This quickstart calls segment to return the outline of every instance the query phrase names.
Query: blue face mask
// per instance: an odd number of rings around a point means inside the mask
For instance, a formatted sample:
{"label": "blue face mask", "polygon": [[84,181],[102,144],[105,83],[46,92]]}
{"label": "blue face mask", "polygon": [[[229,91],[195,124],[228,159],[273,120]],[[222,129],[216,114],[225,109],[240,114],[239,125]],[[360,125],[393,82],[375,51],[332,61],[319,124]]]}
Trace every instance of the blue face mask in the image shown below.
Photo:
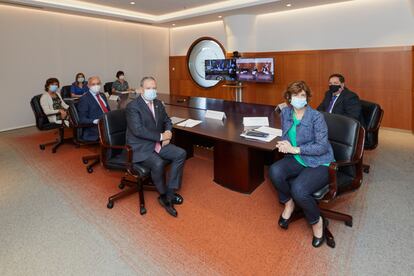
{"label": "blue face mask", "polygon": [[54,92],[56,92],[58,90],[58,86],[56,85],[50,85],[49,87],[49,91]]}
{"label": "blue face mask", "polygon": [[301,109],[307,105],[307,101],[306,98],[296,97],[292,97],[291,100],[291,104],[294,108],[299,109]]}
{"label": "blue face mask", "polygon": [[153,101],[157,96],[157,90],[155,89],[145,89],[143,94],[144,98],[148,101]]}

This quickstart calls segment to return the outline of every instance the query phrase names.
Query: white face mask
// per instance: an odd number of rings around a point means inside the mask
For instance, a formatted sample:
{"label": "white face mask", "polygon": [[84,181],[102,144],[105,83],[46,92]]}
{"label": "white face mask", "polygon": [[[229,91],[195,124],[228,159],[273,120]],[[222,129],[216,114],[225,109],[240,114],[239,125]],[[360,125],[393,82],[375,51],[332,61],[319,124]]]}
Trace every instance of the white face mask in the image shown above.
{"label": "white face mask", "polygon": [[82,77],[80,77],[76,80],[80,83],[83,83],[84,82],[84,78]]}
{"label": "white face mask", "polygon": [[119,78],[120,80],[124,80],[125,78],[125,76],[124,75],[120,75]]}
{"label": "white face mask", "polygon": [[91,92],[95,94],[95,95],[99,93],[100,91],[100,85],[94,85],[89,88]]}

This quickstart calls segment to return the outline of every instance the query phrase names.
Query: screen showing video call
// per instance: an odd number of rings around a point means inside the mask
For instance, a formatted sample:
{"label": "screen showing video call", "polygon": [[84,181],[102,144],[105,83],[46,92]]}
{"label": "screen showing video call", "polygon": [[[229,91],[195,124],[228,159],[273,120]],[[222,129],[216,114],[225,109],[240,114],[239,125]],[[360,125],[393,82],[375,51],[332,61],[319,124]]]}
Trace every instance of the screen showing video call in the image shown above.
{"label": "screen showing video call", "polygon": [[217,80],[253,82],[258,82],[269,83],[274,81],[274,58],[240,58],[238,59],[221,59],[205,60],[205,80]]}

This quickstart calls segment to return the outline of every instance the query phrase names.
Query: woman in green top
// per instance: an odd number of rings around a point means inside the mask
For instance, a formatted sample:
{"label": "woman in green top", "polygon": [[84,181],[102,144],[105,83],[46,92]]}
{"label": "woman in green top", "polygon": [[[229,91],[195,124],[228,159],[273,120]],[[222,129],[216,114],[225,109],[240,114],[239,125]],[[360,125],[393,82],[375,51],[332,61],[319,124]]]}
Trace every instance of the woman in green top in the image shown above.
{"label": "woman in green top", "polygon": [[129,85],[127,81],[125,79],[125,75],[123,71],[118,71],[116,75],[117,80],[114,81],[112,85],[112,93],[117,92],[121,92],[130,91]]}
{"label": "woman in green top", "polygon": [[278,193],[280,202],[286,206],[279,218],[279,226],[285,229],[287,229],[292,214],[296,205],[302,209],[309,224],[312,224],[313,235],[312,246],[319,247],[325,239],[324,226],[327,223],[325,219],[321,219],[320,210],[312,194],[328,184],[329,178],[328,166],[334,159],[332,148],[328,140],[328,130],[323,115],[309,106],[308,103],[311,96],[311,91],[304,81],[298,81],[289,85],[285,94],[285,98],[288,105],[281,112],[282,139],[276,145],[279,151],[286,154],[284,158],[278,161],[271,166],[269,172],[269,176]]}

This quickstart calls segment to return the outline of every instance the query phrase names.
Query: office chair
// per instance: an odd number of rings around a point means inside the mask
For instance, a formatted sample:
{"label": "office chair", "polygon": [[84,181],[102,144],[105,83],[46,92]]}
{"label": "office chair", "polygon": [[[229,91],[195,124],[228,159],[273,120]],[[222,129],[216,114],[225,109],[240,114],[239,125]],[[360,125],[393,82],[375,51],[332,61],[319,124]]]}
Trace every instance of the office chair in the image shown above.
{"label": "office chair", "polygon": [[[362,110],[362,116],[364,120],[366,132],[364,150],[374,150],[378,145],[378,138],[379,130],[383,116],[384,112],[380,105],[369,101],[361,100]],[[370,166],[364,163],[363,168],[365,173],[369,173]]]}
{"label": "office chair", "polygon": [[[70,138],[64,139],[64,130],[65,126],[62,121],[62,124],[52,123],[49,122],[48,117],[44,112],[40,104],[40,99],[42,94],[33,97],[30,102],[32,109],[34,113],[36,123],[36,127],[41,131],[45,131],[54,129],[58,129],[58,138],[54,141],[41,144],[39,146],[41,150],[45,150],[45,147],[49,145],[53,145],[52,149],[52,153],[56,153],[57,149],[64,143],[73,140]],[[57,114],[52,114],[48,116],[56,115]]]}
{"label": "office chair", "polygon": [[[363,154],[365,134],[365,130],[358,121],[351,118],[340,115],[322,112],[328,127],[328,137],[333,149],[335,161],[330,164],[329,169],[329,184],[328,184],[313,194],[314,199],[320,203],[322,202],[327,204],[336,199],[337,197],[349,192],[356,190],[361,186],[363,178],[363,171],[362,167],[363,161]],[[322,216],[335,220],[343,221],[346,226],[352,227],[353,223],[353,219],[351,215],[341,213],[325,208],[320,208]],[[335,248],[335,241],[333,236],[329,229],[326,229],[326,239],[328,246]],[[294,220],[303,217],[303,212],[299,211],[294,214]]]}
{"label": "office chair", "polygon": [[67,85],[62,87],[60,92],[61,94],[62,99],[64,99],[66,103],[66,100],[71,98],[72,98],[71,93],[71,85]]}
{"label": "office chair", "polygon": [[[99,145],[99,140],[95,141],[91,141],[83,140],[82,137],[83,129],[96,126],[93,124],[79,124],[79,117],[77,109],[77,101],[70,101],[67,103],[69,106],[69,117],[70,123],[73,129],[73,141],[77,147],[88,145]],[[86,165],[86,169],[88,173],[92,173],[94,166],[100,163],[100,157],[99,153],[94,155],[82,156],[82,162]],[[89,161],[93,161],[90,164]]]}
{"label": "office chair", "polygon": [[149,169],[145,167],[132,162],[133,152],[132,148],[126,144],[126,128],[127,130],[126,114],[124,109],[119,110],[114,110],[104,114],[103,118],[99,122],[99,126],[101,150],[101,159],[103,164],[106,168],[125,171],[125,174],[122,178],[118,187],[122,189],[126,186],[129,188],[109,197],[108,199],[107,208],[112,209],[115,201],[134,193],[139,192],[140,214],[144,215],[147,211],[145,207],[144,190],[156,190],[152,182]]}
{"label": "office chair", "polygon": [[109,93],[111,96],[112,92],[112,86],[113,82],[106,82],[104,85],[104,92]]}

